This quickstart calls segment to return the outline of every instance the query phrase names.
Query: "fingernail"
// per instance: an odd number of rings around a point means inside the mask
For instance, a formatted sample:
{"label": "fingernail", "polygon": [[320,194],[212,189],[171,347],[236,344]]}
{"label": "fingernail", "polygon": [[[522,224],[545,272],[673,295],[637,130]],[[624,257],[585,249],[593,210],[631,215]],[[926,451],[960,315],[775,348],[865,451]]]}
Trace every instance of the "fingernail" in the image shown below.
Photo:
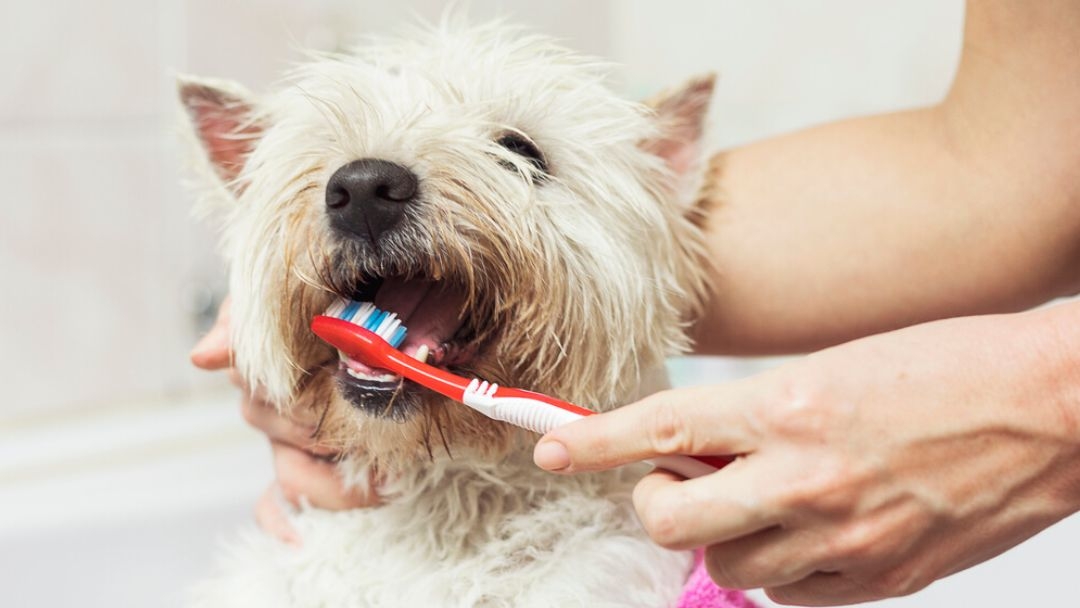
{"label": "fingernail", "polygon": [[550,471],[558,471],[566,469],[570,464],[570,456],[565,446],[558,442],[553,440],[546,440],[539,443],[534,450],[534,463],[541,468]]}

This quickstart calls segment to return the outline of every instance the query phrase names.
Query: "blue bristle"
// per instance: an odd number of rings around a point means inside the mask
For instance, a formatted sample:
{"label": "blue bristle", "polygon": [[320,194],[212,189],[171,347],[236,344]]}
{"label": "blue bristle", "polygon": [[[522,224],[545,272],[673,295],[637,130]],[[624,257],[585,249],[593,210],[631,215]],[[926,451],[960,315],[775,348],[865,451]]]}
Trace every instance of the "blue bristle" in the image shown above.
{"label": "blue bristle", "polygon": [[407,329],[403,326],[399,326],[394,333],[389,343],[395,348],[399,347],[404,340],[406,335]]}
{"label": "blue bristle", "polygon": [[358,311],[361,305],[358,301],[351,301],[350,302],[341,313],[339,318],[346,320],[351,319],[354,314]]}
{"label": "blue bristle", "polygon": [[[370,303],[349,300],[337,317],[350,322],[373,332],[377,331],[379,327],[392,313],[376,308]],[[398,321],[399,325],[386,340],[391,346],[398,348],[404,341],[407,334],[407,328]],[[369,311],[361,318],[355,318],[366,306]]]}
{"label": "blue bristle", "polygon": [[367,324],[367,328],[372,331],[376,331],[389,312],[383,311],[377,309],[375,314],[372,317],[371,322]]}

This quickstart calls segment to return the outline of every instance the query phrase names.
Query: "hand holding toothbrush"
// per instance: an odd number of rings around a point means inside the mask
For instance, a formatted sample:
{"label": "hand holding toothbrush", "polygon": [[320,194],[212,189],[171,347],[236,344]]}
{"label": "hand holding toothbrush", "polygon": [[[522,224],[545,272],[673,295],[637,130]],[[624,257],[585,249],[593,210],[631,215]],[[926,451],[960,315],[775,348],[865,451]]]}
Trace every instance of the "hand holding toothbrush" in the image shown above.
{"label": "hand holding toothbrush", "polygon": [[714,474],[686,481],[660,470],[647,475],[635,489],[634,504],[647,531],[662,546],[677,549],[705,546],[708,572],[724,588],[764,587],[775,601],[805,605],[845,604],[911,593],[940,578],[992,557],[1080,509],[1080,421],[1079,383],[1080,303],[1030,313],[953,319],[874,336],[825,350],[772,371],[728,384],[666,391],[619,409],[556,428],[540,439],[533,457],[542,468],[567,473],[607,468],[664,454],[738,453],[744,456]]}

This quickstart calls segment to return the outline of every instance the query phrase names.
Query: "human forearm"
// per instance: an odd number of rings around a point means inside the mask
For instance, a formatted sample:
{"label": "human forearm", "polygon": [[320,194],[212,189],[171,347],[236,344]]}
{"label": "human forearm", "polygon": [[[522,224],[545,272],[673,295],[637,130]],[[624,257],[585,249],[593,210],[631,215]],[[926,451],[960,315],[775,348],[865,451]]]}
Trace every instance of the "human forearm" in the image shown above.
{"label": "human forearm", "polygon": [[1018,310],[1076,290],[1080,255],[1080,100],[1079,10],[1053,1],[1037,9],[1004,1],[974,3],[969,12],[962,64],[949,97],[936,107],[830,124],[733,150],[717,161],[715,207],[709,223],[710,254],[716,266],[714,296],[696,333],[700,352],[752,354],[811,350],[864,335],[943,317]]}

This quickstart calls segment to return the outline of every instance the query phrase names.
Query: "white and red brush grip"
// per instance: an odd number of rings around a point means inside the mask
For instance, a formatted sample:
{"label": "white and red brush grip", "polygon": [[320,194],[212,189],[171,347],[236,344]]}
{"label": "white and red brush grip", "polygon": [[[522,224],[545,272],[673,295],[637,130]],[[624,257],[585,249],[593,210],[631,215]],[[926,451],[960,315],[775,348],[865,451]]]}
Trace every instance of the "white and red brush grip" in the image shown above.
{"label": "white and red brush grip", "polygon": [[[540,393],[511,388],[504,388],[497,385],[474,379],[467,387],[462,398],[462,402],[488,416],[540,434],[544,434],[559,426],[572,422],[596,413]],[[670,471],[689,479],[703,476],[715,472],[732,461],[728,457],[696,457],[676,455],[663,455],[645,461],[654,466]]]}

